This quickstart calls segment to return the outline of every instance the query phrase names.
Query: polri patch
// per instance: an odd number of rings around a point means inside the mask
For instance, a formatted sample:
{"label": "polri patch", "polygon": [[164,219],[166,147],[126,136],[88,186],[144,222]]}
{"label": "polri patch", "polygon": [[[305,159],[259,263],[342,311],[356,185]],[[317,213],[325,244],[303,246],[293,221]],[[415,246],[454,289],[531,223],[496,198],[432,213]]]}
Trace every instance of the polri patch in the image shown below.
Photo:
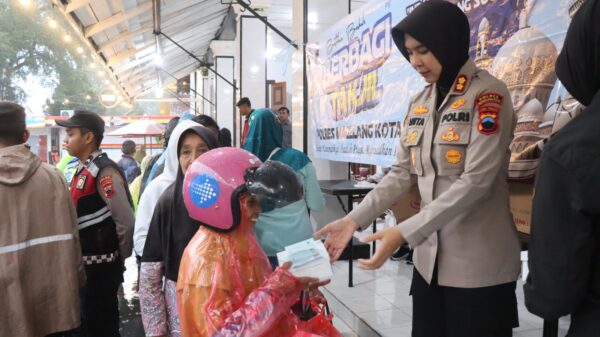
{"label": "polri patch", "polygon": [[115,194],[113,183],[112,176],[102,176],[100,180],[100,184],[105,197],[109,199],[113,197]]}
{"label": "polri patch", "polygon": [[441,123],[458,122],[470,122],[470,114],[469,112],[459,111],[449,111],[451,112],[447,112],[442,116]]}

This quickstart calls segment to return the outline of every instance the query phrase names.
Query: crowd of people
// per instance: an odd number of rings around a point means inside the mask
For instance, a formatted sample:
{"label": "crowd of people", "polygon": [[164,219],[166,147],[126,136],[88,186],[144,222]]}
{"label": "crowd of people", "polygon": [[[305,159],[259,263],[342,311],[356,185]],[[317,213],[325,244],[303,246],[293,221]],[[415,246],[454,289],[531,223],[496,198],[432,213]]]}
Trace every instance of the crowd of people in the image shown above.
{"label": "crowd of people", "polygon": [[[466,16],[458,7],[446,1],[432,0],[420,5],[391,30],[394,43],[413,68],[423,76],[428,85],[411,100],[398,143],[397,162],[352,212],[315,232],[308,215],[325,207],[315,168],[307,155],[291,147],[291,126],[288,109],[254,109],[246,96],[236,103],[244,120],[240,148],[231,147],[231,133],[205,114],[188,120],[173,118],[165,128],[163,153],[149,157],[131,141],[123,142],[121,159],[116,163],[100,150],[105,130],[104,120],[93,112],[78,111],[69,119],[56,121],[65,131],[65,149],[69,154],[55,167],[44,163],[28,149],[24,107],[12,102],[0,102],[0,303],[0,336],[46,337],[89,336],[107,337],[120,336],[117,292],[123,280],[124,261],[133,254],[137,258],[141,315],[146,336],[219,336],[242,337],[293,336],[305,327],[293,308],[303,293],[312,294],[328,281],[292,275],[290,262],[279,266],[276,254],[292,244],[312,237],[323,238],[332,260],[338,259],[356,230],[362,230],[416,185],[422,201],[420,212],[364,239],[365,243],[380,239],[377,252],[368,260],[359,260],[360,267],[376,270],[406,243],[414,250],[414,271],[410,294],[413,300],[413,337],[451,336],[506,337],[519,323],[515,291],[520,270],[520,244],[510,211],[506,174],[516,117],[506,85],[475,65],[469,57],[470,29]],[[600,144],[595,133],[599,128],[600,62],[600,0],[588,0],[574,17],[556,66],[557,75],[572,95],[588,108],[545,144],[537,179],[529,251],[530,276],[524,286],[527,309],[548,320],[571,314],[570,336],[597,336],[600,330],[600,174]],[[463,121],[441,118],[461,108],[472,117]]]}

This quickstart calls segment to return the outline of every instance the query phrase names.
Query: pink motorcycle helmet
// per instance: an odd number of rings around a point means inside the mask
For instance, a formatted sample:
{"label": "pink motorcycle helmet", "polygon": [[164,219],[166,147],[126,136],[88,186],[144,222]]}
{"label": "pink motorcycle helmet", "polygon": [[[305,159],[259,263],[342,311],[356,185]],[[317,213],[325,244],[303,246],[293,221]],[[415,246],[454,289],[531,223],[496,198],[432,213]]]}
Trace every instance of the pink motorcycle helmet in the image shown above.
{"label": "pink motorcycle helmet", "polygon": [[239,201],[240,194],[247,190],[245,184],[245,174],[250,169],[257,168],[263,163],[255,155],[242,149],[226,147],[211,150],[202,155],[191,164],[186,173],[183,186],[184,202],[190,217],[203,225],[219,231],[227,232],[232,230],[240,224],[241,216]]}

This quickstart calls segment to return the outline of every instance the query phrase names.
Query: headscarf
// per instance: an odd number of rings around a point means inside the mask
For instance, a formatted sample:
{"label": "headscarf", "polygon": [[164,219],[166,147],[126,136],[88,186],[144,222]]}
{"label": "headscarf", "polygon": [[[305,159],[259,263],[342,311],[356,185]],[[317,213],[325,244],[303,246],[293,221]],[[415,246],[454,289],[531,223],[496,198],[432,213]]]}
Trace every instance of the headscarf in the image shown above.
{"label": "headscarf", "polygon": [[179,165],[178,159],[177,146],[181,135],[187,130],[200,124],[190,121],[181,121],[175,128],[171,134],[169,144],[166,150],[166,161],[163,173],[148,183],[146,187],[142,187],[141,195],[139,200],[134,232],[134,250],[137,255],[141,256],[143,252],[146,237],[152,216],[159,199],[162,194],[176,179]]}
{"label": "headscarf", "polygon": [[293,148],[282,148],[283,133],[282,128],[275,114],[270,109],[256,109],[251,116],[248,135],[242,149],[247,150],[255,155],[264,162],[268,159],[276,148],[281,148],[270,159],[276,160],[288,165],[297,171],[310,163],[310,159],[303,153]]}
{"label": "headscarf", "polygon": [[263,162],[267,160],[275,148],[282,148],[283,132],[281,126],[270,109],[256,109],[250,116],[249,127],[248,134],[242,148],[254,154]]}
{"label": "headscarf", "polygon": [[410,61],[405,45],[404,33],[409,34],[429,49],[435,56],[442,66],[442,71],[437,84],[441,91],[447,93],[452,86],[459,71],[469,58],[468,52],[470,43],[470,27],[466,15],[455,5],[443,0],[431,0],[421,4],[392,29],[392,37],[397,47],[406,59]]}
{"label": "headscarf", "polygon": [[[183,183],[185,174],[178,163],[176,180],[164,192],[158,202],[151,221],[142,257],[142,262],[164,262],[166,279],[176,281],[182,254],[188,243],[199,228],[198,222],[190,218],[184,204],[183,197]],[[201,125],[196,125],[189,128],[180,136],[177,142],[177,155],[186,134],[193,132],[199,135],[206,143],[209,149],[218,148],[217,138],[211,130]]]}
{"label": "headscarf", "polygon": [[578,11],[574,17],[568,29],[562,50],[556,62],[555,69],[558,77],[570,94],[580,102],[588,107],[600,88],[600,1],[596,0],[588,0]]}

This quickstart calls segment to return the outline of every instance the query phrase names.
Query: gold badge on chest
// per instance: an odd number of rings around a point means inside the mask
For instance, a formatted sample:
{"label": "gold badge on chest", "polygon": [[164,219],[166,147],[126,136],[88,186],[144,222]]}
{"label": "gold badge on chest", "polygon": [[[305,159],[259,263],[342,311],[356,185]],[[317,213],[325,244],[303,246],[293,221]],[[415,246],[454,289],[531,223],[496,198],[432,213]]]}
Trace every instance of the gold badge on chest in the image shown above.
{"label": "gold badge on chest", "polygon": [[415,144],[417,140],[418,136],[418,132],[415,130],[410,130],[406,136],[405,141],[406,144]]}
{"label": "gold badge on chest", "polygon": [[466,99],[457,99],[459,100],[454,101],[451,106],[452,109],[458,109],[464,106],[466,103],[467,102]]}
{"label": "gold badge on chest", "polygon": [[462,155],[460,151],[455,149],[451,149],[447,151],[445,156],[448,163],[452,164],[456,164],[460,163],[462,159]]}
{"label": "gold badge on chest", "polygon": [[456,133],[454,128],[452,127],[448,127],[448,131],[443,134],[442,135],[442,140],[448,142],[456,142],[460,140],[461,139],[460,134]]}
{"label": "gold badge on chest", "polygon": [[86,175],[80,175],[77,180],[76,189],[81,190],[84,188],[87,177]]}
{"label": "gold badge on chest", "polygon": [[413,109],[413,113],[417,115],[422,115],[428,113],[429,110],[428,110],[427,106],[423,105],[419,105]]}

